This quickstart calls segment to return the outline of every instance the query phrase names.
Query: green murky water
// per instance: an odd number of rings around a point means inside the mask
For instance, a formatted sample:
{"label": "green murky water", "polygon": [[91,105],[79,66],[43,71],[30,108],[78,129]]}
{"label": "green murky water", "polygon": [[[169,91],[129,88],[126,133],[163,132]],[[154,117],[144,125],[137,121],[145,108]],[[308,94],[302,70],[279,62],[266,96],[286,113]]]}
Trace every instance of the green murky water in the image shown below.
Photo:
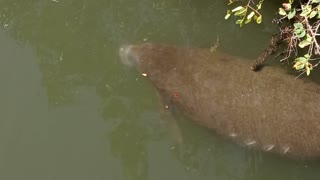
{"label": "green murky water", "polygon": [[[298,162],[246,149],[225,141],[204,129],[197,126],[178,113],[171,115],[164,112],[155,89],[137,73],[122,65],[119,60],[118,51],[120,45],[145,41],[166,43],[197,47],[211,47],[218,38],[221,49],[242,56],[255,57],[266,45],[270,36],[276,31],[276,26],[270,26],[271,17],[275,12],[271,4],[266,4],[265,10],[270,16],[266,15],[262,25],[250,25],[240,30],[233,22],[224,20],[226,6],[224,1],[218,0],[63,0],[55,1],[47,0],[0,0],[0,179],[11,180],[88,180],[161,180],[165,179],[206,180],[315,180],[320,178],[320,162]],[[165,118],[177,119],[182,136],[182,143],[177,147],[174,133],[170,133],[163,120]]]}

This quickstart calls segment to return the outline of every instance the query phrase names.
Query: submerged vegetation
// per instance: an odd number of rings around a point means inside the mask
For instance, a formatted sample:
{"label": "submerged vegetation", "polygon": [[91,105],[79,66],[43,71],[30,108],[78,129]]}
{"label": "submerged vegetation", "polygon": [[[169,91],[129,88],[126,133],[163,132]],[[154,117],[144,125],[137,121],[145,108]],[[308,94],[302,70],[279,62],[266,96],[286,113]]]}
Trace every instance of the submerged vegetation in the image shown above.
{"label": "submerged vegetation", "polygon": [[[320,60],[319,56],[320,52],[320,46],[318,42],[318,36],[320,36],[319,30],[320,24],[320,0],[299,0],[301,1],[288,0],[288,2],[279,2],[278,16],[274,18],[273,22],[278,24],[280,28],[277,41],[272,40],[271,44],[277,44],[279,43],[287,45],[285,51],[283,52],[284,56],[281,60],[282,61],[288,60],[293,58],[293,68],[302,73],[300,74],[306,73],[308,76],[312,70],[320,64]],[[257,2],[253,0],[247,0],[246,5],[236,0],[230,0],[228,5],[233,9],[227,10],[226,19],[233,15],[238,19],[234,22],[241,27],[253,21],[260,25],[263,16],[261,12],[264,0],[261,0]],[[260,56],[257,61],[262,62],[266,57],[265,53],[262,58]],[[270,53],[266,55],[272,54]]]}

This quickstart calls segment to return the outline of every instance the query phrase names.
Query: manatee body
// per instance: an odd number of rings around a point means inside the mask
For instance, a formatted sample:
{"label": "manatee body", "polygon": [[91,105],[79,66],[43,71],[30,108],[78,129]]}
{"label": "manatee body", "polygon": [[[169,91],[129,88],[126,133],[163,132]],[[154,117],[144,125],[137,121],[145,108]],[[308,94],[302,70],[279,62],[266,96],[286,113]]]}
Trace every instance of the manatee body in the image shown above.
{"label": "manatee body", "polygon": [[251,61],[216,51],[212,52],[208,49],[184,48],[165,45],[147,43],[136,45],[129,45],[120,49],[120,57],[125,64],[134,66],[149,79],[164,97],[170,98],[173,104],[199,124],[213,130],[219,134],[247,146],[296,158],[318,158],[320,154],[320,88],[316,83],[303,79],[295,80],[294,76],[285,73],[281,68],[271,67],[265,67],[259,72],[250,71]]}

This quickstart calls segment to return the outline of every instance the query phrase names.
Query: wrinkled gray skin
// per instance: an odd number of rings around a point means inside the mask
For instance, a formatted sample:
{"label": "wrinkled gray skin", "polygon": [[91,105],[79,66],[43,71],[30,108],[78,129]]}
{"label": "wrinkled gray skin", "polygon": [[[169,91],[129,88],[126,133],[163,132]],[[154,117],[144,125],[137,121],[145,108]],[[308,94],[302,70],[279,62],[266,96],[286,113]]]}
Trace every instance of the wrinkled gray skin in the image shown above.
{"label": "wrinkled gray skin", "polygon": [[274,67],[265,67],[259,72],[250,71],[251,61],[216,51],[211,53],[209,49],[184,48],[146,43],[145,44],[125,46],[120,49],[120,55],[123,63],[137,68],[141,73],[145,73],[162,95],[168,99],[176,106],[199,124],[213,130],[220,135],[227,137],[241,144],[262,150],[297,158],[318,158],[320,154],[320,88],[316,83],[303,79],[294,80],[294,76],[286,74],[282,69]]}

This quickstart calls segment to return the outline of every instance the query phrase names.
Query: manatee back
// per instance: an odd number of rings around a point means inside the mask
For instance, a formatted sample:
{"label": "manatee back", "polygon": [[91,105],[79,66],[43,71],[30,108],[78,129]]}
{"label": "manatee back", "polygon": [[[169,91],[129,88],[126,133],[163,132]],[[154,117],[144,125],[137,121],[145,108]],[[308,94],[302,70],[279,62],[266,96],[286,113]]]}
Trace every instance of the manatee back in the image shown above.
{"label": "manatee back", "polygon": [[250,70],[251,61],[216,51],[211,53],[209,49],[179,48],[171,46],[151,44],[133,45],[128,52],[134,58],[141,73],[145,73],[165,98],[170,98],[175,105],[199,124],[213,130],[218,134],[228,137],[241,144],[276,153],[296,157],[318,157],[320,153],[320,119],[320,107],[318,103],[320,96],[318,85],[310,81],[299,79],[295,80],[293,76],[286,74],[282,69],[274,67],[266,67],[257,73]]}

